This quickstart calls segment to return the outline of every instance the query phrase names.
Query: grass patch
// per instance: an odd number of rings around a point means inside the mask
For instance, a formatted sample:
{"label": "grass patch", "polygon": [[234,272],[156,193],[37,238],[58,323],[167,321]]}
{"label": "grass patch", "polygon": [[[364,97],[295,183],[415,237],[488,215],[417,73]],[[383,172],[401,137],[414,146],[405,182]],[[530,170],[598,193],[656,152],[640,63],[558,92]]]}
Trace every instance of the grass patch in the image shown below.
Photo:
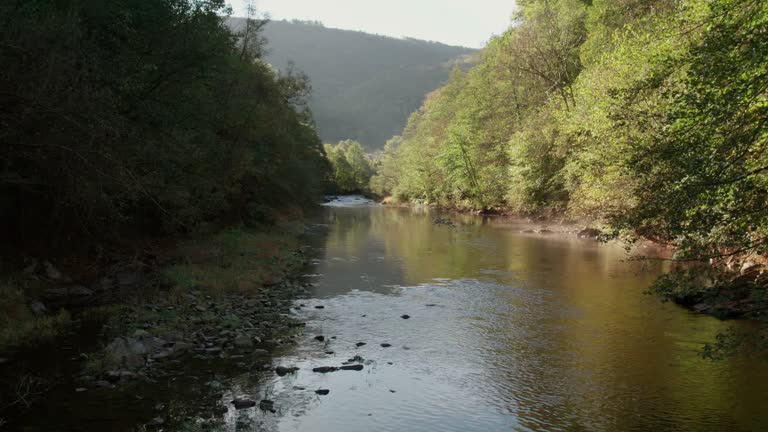
{"label": "grass patch", "polygon": [[71,325],[72,321],[69,312],[61,311],[54,315],[36,315],[30,310],[26,292],[29,288],[28,283],[11,278],[0,279],[0,351],[16,348],[31,346],[48,341],[62,334]]}
{"label": "grass patch", "polygon": [[298,245],[297,237],[301,231],[301,225],[296,223],[285,223],[266,230],[237,228],[229,229],[213,235],[207,235],[181,242],[178,248],[179,258],[177,263],[166,268],[163,272],[163,276],[174,285],[184,290],[200,288],[213,292],[245,292],[266,285],[280,282],[290,270],[302,264],[302,257],[296,253]]}

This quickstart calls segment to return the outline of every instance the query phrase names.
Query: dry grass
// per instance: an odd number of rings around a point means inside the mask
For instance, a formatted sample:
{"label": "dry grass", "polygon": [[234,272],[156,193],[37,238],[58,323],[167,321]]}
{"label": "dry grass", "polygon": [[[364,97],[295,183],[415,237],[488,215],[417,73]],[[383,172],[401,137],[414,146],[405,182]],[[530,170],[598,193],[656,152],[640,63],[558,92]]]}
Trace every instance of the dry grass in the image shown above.
{"label": "dry grass", "polygon": [[29,309],[29,301],[26,295],[27,283],[12,278],[0,279],[0,351],[14,347],[31,346],[51,339],[61,334],[71,323],[71,317],[65,310],[53,315],[36,315]]}
{"label": "dry grass", "polygon": [[222,292],[242,292],[258,288],[266,284],[271,284],[280,282],[288,270],[299,264],[301,260],[294,252],[297,247],[297,226],[283,225],[268,232],[242,229],[229,229],[217,234],[183,242],[179,247],[180,262],[170,266],[164,270],[164,276],[182,291],[197,288],[208,290],[213,293]]}

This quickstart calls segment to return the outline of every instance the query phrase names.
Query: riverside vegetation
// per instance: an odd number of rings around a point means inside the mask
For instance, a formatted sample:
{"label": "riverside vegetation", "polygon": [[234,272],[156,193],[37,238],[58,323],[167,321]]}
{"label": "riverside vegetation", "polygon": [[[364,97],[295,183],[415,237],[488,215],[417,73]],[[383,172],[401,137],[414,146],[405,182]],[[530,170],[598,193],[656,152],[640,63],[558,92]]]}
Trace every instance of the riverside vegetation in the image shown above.
{"label": "riverside vegetation", "polygon": [[[561,217],[603,226],[604,237],[631,241],[643,237],[676,246],[676,260],[686,263],[658,280],[651,290],[698,310],[722,316],[768,320],[768,281],[763,270],[768,224],[765,146],[768,142],[768,3],[757,0],[519,0],[520,11],[511,29],[490,41],[476,65],[466,72],[457,66],[444,86],[430,94],[402,131],[372,158],[356,140],[323,146],[308,107],[309,79],[289,68],[281,74],[265,61],[264,20],[247,19],[233,31],[224,18],[229,13],[223,0],[11,1],[0,3],[0,222],[3,226],[0,295],[0,367],[5,367],[9,357],[94,319],[104,322],[105,351],[84,357],[86,385],[102,386],[137,378],[152,380],[154,364],[189,353],[202,358],[224,357],[234,350],[258,351],[300,325],[282,317],[291,295],[307,288],[288,278],[304,260],[297,250],[302,210],[319,202],[322,191],[361,192],[465,210]],[[764,327],[755,332],[723,335],[704,352],[712,358],[743,352],[765,354],[768,344]],[[25,372],[0,395],[0,408],[21,407],[43,392],[47,384]]]}
{"label": "riverside vegetation", "polygon": [[[745,317],[768,321],[768,285],[762,269],[768,243],[767,171],[768,155],[768,3],[756,0],[520,0],[514,26],[489,42],[478,65],[467,72],[455,69],[448,83],[429,95],[401,133],[386,144],[370,186],[375,194],[467,210],[559,216],[604,225],[607,237],[648,238],[676,246],[676,259],[695,265],[682,266],[657,282],[652,291],[691,307],[725,317]],[[724,336],[706,352],[713,357],[741,351],[767,352],[768,332]]]}
{"label": "riverside vegetation", "polygon": [[[209,303],[240,304],[230,296],[242,296],[263,285],[284,286],[286,275],[302,261],[296,250],[302,209],[319,202],[329,167],[306,102],[311,88],[307,77],[294,73],[279,74],[264,61],[263,20],[251,19],[235,34],[221,18],[229,12],[224,1],[14,1],[0,3],[0,223],[2,227],[2,277],[0,293],[0,366],[22,352],[78,327],[97,314],[102,322],[122,309],[121,329],[175,331],[183,324],[175,310],[216,307]],[[16,362],[12,362],[0,393],[0,409],[25,407],[47,386]],[[100,368],[100,374],[124,365],[126,357],[115,348],[112,364]],[[202,320],[175,334],[178,342],[209,322]]]}

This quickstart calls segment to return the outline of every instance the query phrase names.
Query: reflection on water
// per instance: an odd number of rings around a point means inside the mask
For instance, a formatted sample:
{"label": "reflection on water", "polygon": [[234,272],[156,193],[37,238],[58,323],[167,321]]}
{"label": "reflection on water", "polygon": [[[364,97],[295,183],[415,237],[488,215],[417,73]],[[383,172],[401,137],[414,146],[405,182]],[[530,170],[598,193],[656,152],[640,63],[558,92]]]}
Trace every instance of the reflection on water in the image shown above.
{"label": "reflection on water", "polygon": [[[603,245],[567,235],[544,236],[519,233],[527,227],[463,216],[455,228],[431,223],[436,215],[376,206],[364,208],[329,208],[323,215],[326,242],[319,250],[325,254],[315,267],[316,299],[307,305],[323,304],[325,309],[308,308],[302,313],[309,321],[307,337],[298,352],[281,360],[303,368],[285,389],[294,394],[293,386],[331,389],[331,395],[306,401],[300,415],[280,417],[279,431],[381,431],[594,430],[636,431],[767,430],[766,396],[768,392],[768,367],[737,359],[715,364],[697,356],[703,343],[713,338],[727,324],[688,312],[642,293],[662,270],[660,262],[629,262],[621,245]],[[364,371],[319,375],[308,370],[319,365],[334,365],[357,354],[371,362]],[[337,337],[324,345],[311,339],[317,334]],[[379,343],[393,344],[391,348],[380,348]],[[368,344],[356,349],[358,340]]]}
{"label": "reflection on water", "polygon": [[[768,431],[768,365],[735,359],[716,364],[699,358],[699,349],[728,325],[711,318],[697,315],[642,293],[663,269],[661,263],[630,261],[620,245],[603,245],[566,234],[541,235],[520,233],[531,226],[471,216],[449,215],[457,226],[434,225],[434,213],[367,205],[360,199],[325,208],[310,227],[306,250],[313,259],[305,277],[316,285],[310,298],[298,300],[296,314],[308,325],[296,344],[280,345],[272,364],[300,368],[296,374],[281,377],[246,358],[215,362],[186,362],[152,387],[142,386],[142,393],[98,391],[75,393],[66,386],[47,400],[20,430],[135,431],[153,415],[157,401],[165,404],[166,430],[197,431],[205,430],[297,432],[408,431]],[[236,397],[274,400],[275,414],[255,408],[236,411],[229,402]],[[364,370],[323,374],[311,372],[318,366],[338,366],[354,356],[363,357]],[[327,396],[314,393],[320,389],[331,391]]]}

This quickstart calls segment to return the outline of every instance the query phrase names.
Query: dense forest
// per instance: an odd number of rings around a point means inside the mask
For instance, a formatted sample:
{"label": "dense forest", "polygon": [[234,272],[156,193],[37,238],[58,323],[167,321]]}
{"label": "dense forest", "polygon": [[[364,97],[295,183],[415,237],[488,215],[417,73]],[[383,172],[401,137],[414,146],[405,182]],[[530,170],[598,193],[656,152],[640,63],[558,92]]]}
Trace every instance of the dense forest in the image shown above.
{"label": "dense forest", "polygon": [[[381,149],[387,139],[396,134],[405,126],[409,115],[419,107],[425,94],[442,85],[448,78],[454,66],[466,67],[475,50],[413,39],[399,39],[351,31],[327,28],[316,22],[284,21],[271,21],[264,27],[263,36],[268,42],[265,59],[284,73],[294,68],[311,77],[313,91],[310,103],[320,137],[327,143],[350,139],[358,141],[369,151]],[[229,24],[236,29],[242,28],[242,20],[232,19]]]}
{"label": "dense forest", "polygon": [[[0,352],[48,340],[74,324],[66,307],[148,301],[174,287],[211,287],[219,290],[255,286],[278,279],[292,259],[294,239],[292,229],[264,229],[299,217],[303,209],[319,202],[330,168],[308,107],[309,83],[304,75],[276,72],[264,59],[263,20],[249,19],[237,34],[226,26],[221,16],[228,12],[223,1],[72,0],[55,2],[18,0],[0,2],[0,223]],[[136,289],[135,281],[149,293],[120,292],[121,280]],[[0,395],[0,407],[10,402]]]}
{"label": "dense forest", "polygon": [[[768,247],[767,166],[768,152],[768,3],[757,0],[698,0],[682,2],[669,0],[521,0],[515,26],[489,42],[479,64],[466,73],[455,68],[447,85],[431,93],[400,135],[388,141],[372,184],[374,192],[399,199],[486,212],[503,211],[565,217],[605,226],[608,237],[647,238],[677,246],[677,260],[716,265],[682,267],[659,281],[654,289],[668,298],[718,315],[764,318],[768,297],[765,277],[758,270]],[[718,348],[729,352],[741,345],[726,337]],[[758,345],[768,346],[764,334],[757,339]]]}
{"label": "dense forest", "polygon": [[2,135],[0,178],[0,213],[6,245],[37,245],[41,248],[70,247],[73,238],[104,240],[125,232],[156,235],[191,231],[204,224],[222,221],[259,222],[268,207],[313,203],[321,191],[327,163],[307,105],[309,84],[302,75],[278,74],[263,60],[264,48],[260,32],[266,22],[251,20],[235,34],[220,19],[226,7],[223,1],[196,2],[181,0],[158,2],[129,0],[116,2],[84,1],[5,1],[0,6],[0,98],[0,128]]}

